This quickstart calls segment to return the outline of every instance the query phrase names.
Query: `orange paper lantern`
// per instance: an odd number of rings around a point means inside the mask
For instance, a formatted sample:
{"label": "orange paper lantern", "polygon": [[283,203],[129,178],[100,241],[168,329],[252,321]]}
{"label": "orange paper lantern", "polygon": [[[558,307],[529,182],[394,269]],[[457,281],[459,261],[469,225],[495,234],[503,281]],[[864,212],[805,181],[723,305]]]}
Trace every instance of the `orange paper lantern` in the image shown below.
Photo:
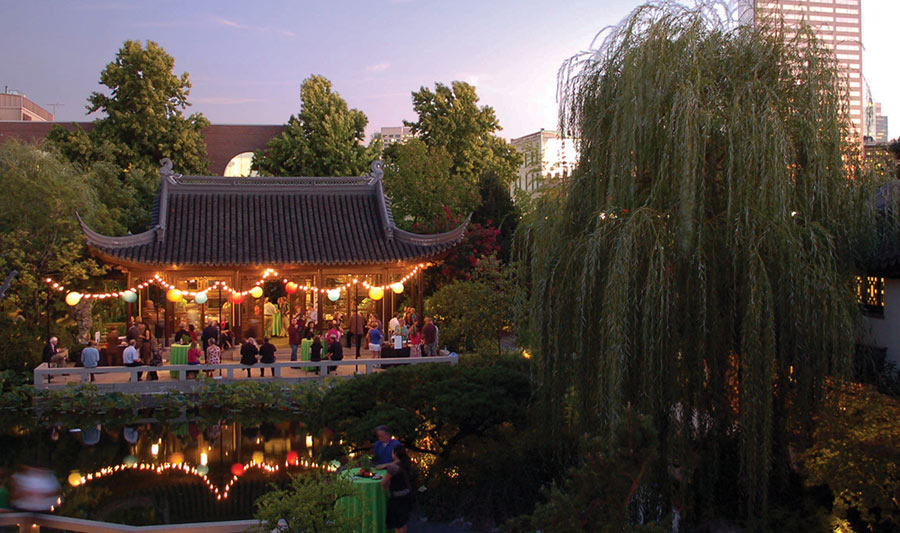
{"label": "orange paper lantern", "polygon": [[239,463],[234,463],[231,468],[231,473],[235,476],[241,476],[244,472],[244,465]]}
{"label": "orange paper lantern", "polygon": [[292,294],[296,293],[298,289],[298,285],[294,282],[289,282],[285,285],[285,289],[288,294]]}

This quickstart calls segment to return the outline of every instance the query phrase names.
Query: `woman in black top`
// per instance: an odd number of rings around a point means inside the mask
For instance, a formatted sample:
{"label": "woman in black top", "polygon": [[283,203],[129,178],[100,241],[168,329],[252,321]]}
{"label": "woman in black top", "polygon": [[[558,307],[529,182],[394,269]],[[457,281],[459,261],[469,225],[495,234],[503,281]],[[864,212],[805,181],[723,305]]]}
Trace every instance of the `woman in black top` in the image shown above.
{"label": "woman in black top", "polygon": [[315,327],[314,322],[310,321],[306,325],[303,330],[302,335],[302,339],[313,339],[315,335],[314,331]]}
{"label": "woman in black top", "polygon": [[[240,352],[241,354],[241,358],[240,363],[243,365],[253,365],[257,363],[257,355],[260,353],[254,338],[250,337],[242,344]],[[251,377],[251,369],[246,369],[248,378]]]}
{"label": "woman in black top", "polygon": [[[322,360],[321,354],[323,346],[320,337],[316,335],[310,349],[310,361],[314,361],[317,362]],[[316,374],[319,375],[320,373],[321,367],[316,367]]]}
{"label": "woman in black top", "polygon": [[386,519],[386,528],[394,529],[396,533],[406,533],[411,505],[412,486],[411,479],[412,467],[410,459],[403,446],[395,446],[392,454],[394,462],[387,465],[387,473],[380,485],[388,491],[388,497]]}

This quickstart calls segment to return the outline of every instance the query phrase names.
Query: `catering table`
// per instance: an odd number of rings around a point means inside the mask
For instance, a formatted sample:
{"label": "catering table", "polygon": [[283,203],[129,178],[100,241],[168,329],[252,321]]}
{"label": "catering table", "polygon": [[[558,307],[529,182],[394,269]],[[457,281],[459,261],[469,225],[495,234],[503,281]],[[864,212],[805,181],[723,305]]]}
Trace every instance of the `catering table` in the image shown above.
{"label": "catering table", "polygon": [[[187,355],[190,345],[184,344],[176,344],[171,345],[170,349],[169,364],[175,365],[180,364],[187,364]],[[180,376],[178,371],[170,371],[170,376],[176,379]]]}
{"label": "catering table", "polygon": [[[381,533],[386,531],[386,511],[387,497],[386,492],[381,485],[381,479],[376,480],[368,478],[361,478],[355,477],[360,468],[352,468],[345,473],[351,477],[353,485],[358,491],[358,498],[346,498],[339,500],[338,504],[348,516],[353,517],[355,522],[359,524],[353,531],[361,533]],[[386,475],[386,470],[381,469],[373,471],[382,476]]]}
{"label": "catering table", "polygon": [[[301,339],[300,356],[300,361],[311,361],[311,348],[313,341],[312,339]],[[308,372],[316,372],[318,368],[308,368],[308,367],[304,369]],[[327,345],[323,345],[323,351],[322,356],[324,357],[326,353]]]}

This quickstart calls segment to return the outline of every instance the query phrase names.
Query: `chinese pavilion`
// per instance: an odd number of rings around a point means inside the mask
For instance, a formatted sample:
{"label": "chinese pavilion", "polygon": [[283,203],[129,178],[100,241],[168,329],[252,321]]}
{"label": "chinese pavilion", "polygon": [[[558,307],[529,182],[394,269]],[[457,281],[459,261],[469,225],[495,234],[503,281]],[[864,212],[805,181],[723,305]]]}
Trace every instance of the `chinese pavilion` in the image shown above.
{"label": "chinese pavilion", "polygon": [[[128,287],[136,287],[140,293],[128,307],[128,316],[138,316],[157,325],[157,330],[168,339],[182,320],[203,325],[207,319],[228,320],[236,334],[261,332],[266,298],[273,293],[271,283],[285,286],[291,311],[313,307],[318,310],[319,327],[334,314],[372,311],[384,318],[398,306],[397,294],[408,288],[408,301],[422,313],[422,267],[441,258],[463,238],[467,222],[444,234],[418,235],[397,228],[383,186],[382,162],[374,162],[370,174],[359,177],[271,177],[229,178],[214,176],[183,176],[172,171],[171,161],[163,160],[160,191],[153,204],[151,228],[143,233],[118,237],[100,235],[79,219],[91,254],[126,274]],[[168,299],[164,296],[174,288],[186,295],[205,295],[201,298]],[[378,294],[370,299],[372,287]]]}

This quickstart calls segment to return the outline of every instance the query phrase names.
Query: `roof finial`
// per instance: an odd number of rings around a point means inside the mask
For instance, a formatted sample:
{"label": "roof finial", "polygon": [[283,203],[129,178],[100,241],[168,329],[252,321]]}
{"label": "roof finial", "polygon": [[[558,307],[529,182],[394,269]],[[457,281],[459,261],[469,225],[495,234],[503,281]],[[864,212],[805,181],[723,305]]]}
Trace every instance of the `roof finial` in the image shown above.
{"label": "roof finial", "polygon": [[180,177],[180,174],[176,174],[173,170],[173,162],[168,158],[162,158],[160,161],[161,167],[159,171],[161,178],[175,184],[175,178]]}
{"label": "roof finial", "polygon": [[383,161],[379,160],[372,161],[370,175],[376,179],[382,179],[384,174],[383,169]]}

